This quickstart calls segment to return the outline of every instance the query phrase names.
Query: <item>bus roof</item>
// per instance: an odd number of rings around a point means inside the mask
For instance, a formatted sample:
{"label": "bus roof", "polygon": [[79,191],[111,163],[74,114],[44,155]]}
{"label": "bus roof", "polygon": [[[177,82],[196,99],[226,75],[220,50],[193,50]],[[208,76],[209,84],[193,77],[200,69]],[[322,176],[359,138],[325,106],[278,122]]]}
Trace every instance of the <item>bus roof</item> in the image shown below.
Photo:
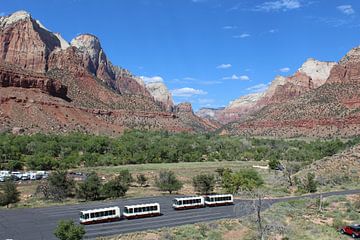
{"label": "bus roof", "polygon": [[87,210],[79,211],[84,214],[92,212],[98,212],[105,211],[114,210],[118,210],[116,209],[120,210],[120,208],[116,206],[112,207],[105,208],[93,209]]}
{"label": "bus roof", "polygon": [[229,196],[233,197],[233,195],[231,194],[217,194],[213,195],[207,195],[207,197],[220,197]]}
{"label": "bus roof", "polygon": [[189,196],[191,197],[186,197],[176,198],[174,199],[178,201],[183,200],[195,199],[204,198],[201,196]]}
{"label": "bus roof", "polygon": [[146,203],[148,204],[143,204],[131,205],[123,206],[126,208],[133,208],[144,207],[153,206],[157,205],[155,206],[160,206],[160,204],[158,203]]}

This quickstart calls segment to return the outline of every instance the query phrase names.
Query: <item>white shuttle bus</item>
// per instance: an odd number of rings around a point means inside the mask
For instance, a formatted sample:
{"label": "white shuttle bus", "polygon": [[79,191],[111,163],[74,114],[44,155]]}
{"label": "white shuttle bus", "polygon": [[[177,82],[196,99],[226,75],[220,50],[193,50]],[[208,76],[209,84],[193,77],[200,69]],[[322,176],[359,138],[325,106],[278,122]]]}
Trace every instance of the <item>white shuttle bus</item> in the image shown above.
{"label": "white shuttle bus", "polygon": [[105,222],[117,221],[120,220],[121,215],[120,214],[120,208],[118,207],[108,207],[110,208],[105,208],[89,210],[81,211],[80,214],[80,223],[83,224],[89,224]]}
{"label": "white shuttle bus", "polygon": [[234,203],[233,199],[233,195],[231,194],[223,194],[221,195],[209,195],[205,197],[205,202],[206,206],[211,206],[209,207],[216,206],[231,205]]}
{"label": "white shuttle bus", "polygon": [[160,204],[158,203],[151,203],[149,204],[130,205],[124,207],[123,216],[128,219],[146,217],[157,216],[161,215],[160,208]]}
{"label": "white shuttle bus", "polygon": [[191,197],[175,198],[173,201],[173,208],[176,210],[188,209],[205,207],[204,198],[201,196],[193,196],[195,197]]}

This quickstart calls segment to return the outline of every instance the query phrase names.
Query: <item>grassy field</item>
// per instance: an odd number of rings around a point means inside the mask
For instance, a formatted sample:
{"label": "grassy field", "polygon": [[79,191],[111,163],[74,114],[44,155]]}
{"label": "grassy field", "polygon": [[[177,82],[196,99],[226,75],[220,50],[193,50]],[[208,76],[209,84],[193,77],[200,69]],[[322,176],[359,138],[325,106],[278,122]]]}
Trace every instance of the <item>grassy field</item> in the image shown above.
{"label": "grassy field", "polygon": [[[274,231],[268,234],[265,239],[272,240],[283,240],[287,239],[302,240],[325,240],[334,239],[341,240],[352,239],[348,236],[342,235],[336,230],[344,224],[348,224],[359,223],[360,219],[359,209],[360,203],[360,195],[353,195],[346,197],[334,197],[324,198],[322,202],[322,210],[319,212],[319,202],[316,198],[311,200],[307,199],[285,202],[276,204],[269,209],[262,213],[267,224],[275,223],[283,228],[283,231]],[[105,238],[99,238],[99,240],[135,240],[139,239],[148,240],[232,240],[236,239],[249,240],[255,240],[257,235],[254,219],[252,216],[243,218],[231,220],[225,220],[199,224],[189,225],[173,228],[165,228],[157,230],[128,234]]]}

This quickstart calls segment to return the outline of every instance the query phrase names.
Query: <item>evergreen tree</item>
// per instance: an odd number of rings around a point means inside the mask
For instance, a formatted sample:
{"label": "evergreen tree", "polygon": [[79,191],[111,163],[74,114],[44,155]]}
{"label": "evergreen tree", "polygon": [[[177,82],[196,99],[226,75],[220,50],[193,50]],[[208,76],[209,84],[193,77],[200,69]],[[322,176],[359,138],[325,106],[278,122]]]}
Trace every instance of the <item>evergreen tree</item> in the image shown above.
{"label": "evergreen tree", "polygon": [[16,203],[20,201],[20,192],[18,191],[16,186],[14,182],[9,180],[8,180],[1,186],[0,201],[0,205],[9,207],[10,204]]}

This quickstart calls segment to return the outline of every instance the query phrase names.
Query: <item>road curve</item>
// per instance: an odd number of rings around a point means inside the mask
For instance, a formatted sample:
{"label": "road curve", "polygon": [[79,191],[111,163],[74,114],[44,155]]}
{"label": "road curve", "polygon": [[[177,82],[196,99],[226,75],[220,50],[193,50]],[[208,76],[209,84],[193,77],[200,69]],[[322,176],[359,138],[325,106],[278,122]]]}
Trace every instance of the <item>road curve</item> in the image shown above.
{"label": "road curve", "polygon": [[[107,236],[125,233],[134,232],[165,227],[172,227],[187,224],[210,221],[228,218],[241,217],[249,214],[249,207],[252,201],[246,200],[235,200],[235,206],[227,206],[179,211],[174,211],[171,206],[172,200],[175,196],[168,196],[164,197],[154,197],[135,199],[88,203],[73,205],[49,207],[45,208],[19,209],[10,210],[4,209],[0,210],[0,240],[6,239],[21,240],[49,240],[56,239],[53,232],[57,225],[58,221],[65,219],[72,219],[77,223],[80,210],[99,208],[107,206],[118,206],[122,209],[124,205],[158,202],[161,206],[161,211],[163,215],[158,217],[129,220],[123,220],[116,222],[91,225],[85,227],[86,231],[85,239],[94,239],[101,236]],[[308,197],[313,198],[317,197],[321,194],[313,194],[305,196],[288,197],[264,200],[265,206],[269,208],[272,204],[284,201],[294,200]],[[341,195],[360,194],[360,189],[356,190],[347,190],[343,191],[322,193],[322,197]]]}

